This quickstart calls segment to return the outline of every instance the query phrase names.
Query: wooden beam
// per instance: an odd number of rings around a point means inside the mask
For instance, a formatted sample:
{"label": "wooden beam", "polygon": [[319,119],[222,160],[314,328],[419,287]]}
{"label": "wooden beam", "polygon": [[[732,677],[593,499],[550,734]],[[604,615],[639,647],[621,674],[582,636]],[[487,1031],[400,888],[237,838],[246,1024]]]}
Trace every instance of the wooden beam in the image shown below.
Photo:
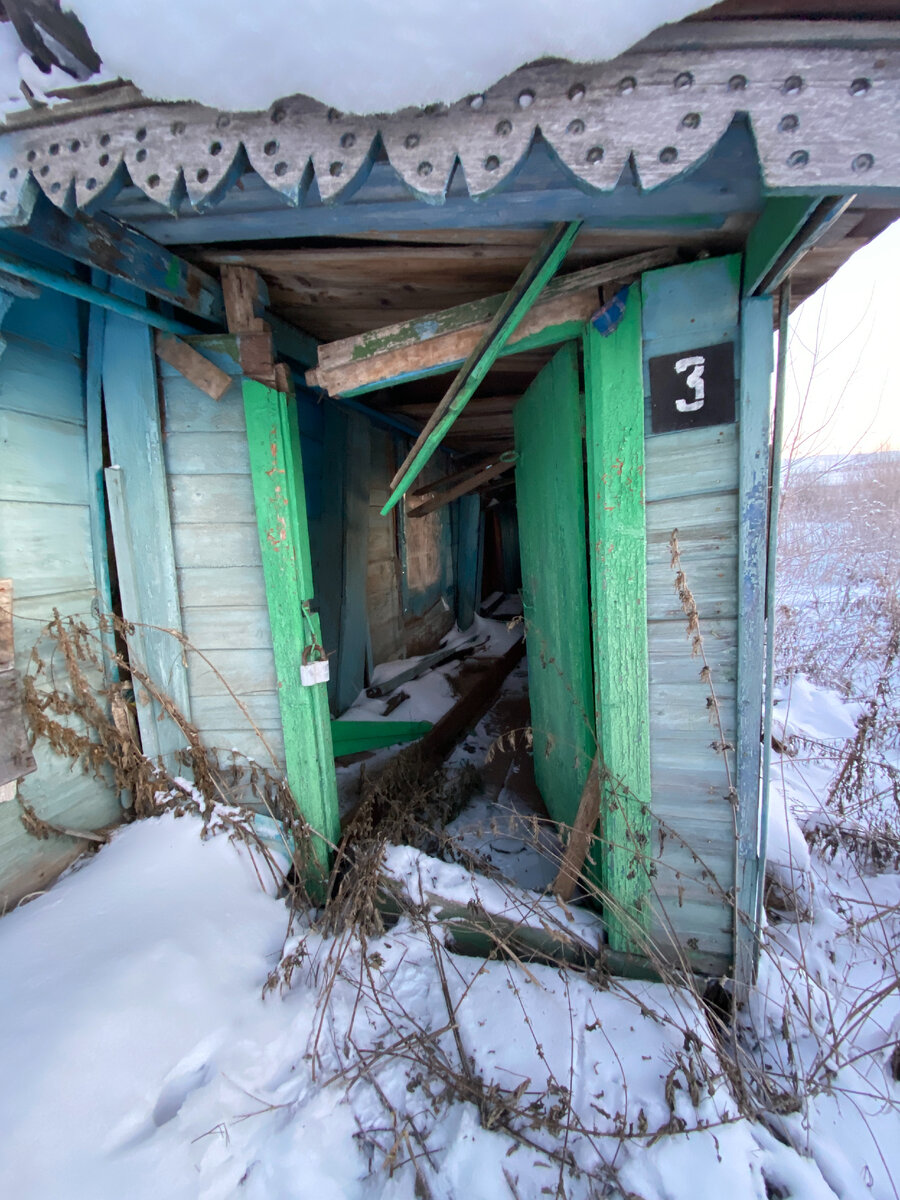
{"label": "wooden beam", "polygon": [[[497,461],[498,455],[494,454],[490,458],[479,461],[412,491],[410,495],[416,497],[430,497],[435,494],[453,487],[459,483],[469,479]],[[508,460],[513,465],[515,461],[515,454],[510,446],[510,451],[514,456]]]}
{"label": "wooden beam", "polygon": [[599,756],[595,756],[583,790],[575,820],[569,833],[569,839],[564,852],[561,865],[553,886],[553,892],[563,901],[570,901],[582,872],[600,812]]}
{"label": "wooden beam", "polygon": [[432,723],[425,721],[417,722],[376,720],[372,721],[352,721],[336,720],[331,722],[331,731],[335,757],[339,757],[413,741],[427,734],[432,728]]}
{"label": "wooden beam", "polygon": [[584,337],[586,435],[588,464],[589,538],[593,604],[592,619],[595,674],[595,712],[601,772],[601,882],[607,902],[604,910],[612,948],[630,953],[647,947],[642,935],[649,927],[651,805],[649,678],[647,615],[647,544],[644,497],[644,397],[642,355],[642,318],[640,285],[629,289],[624,315],[618,327],[606,338],[590,325]]}
{"label": "wooden beam", "polygon": [[743,290],[746,295],[752,295],[760,288],[770,270],[819,204],[821,198],[805,195],[790,196],[771,196],[766,199],[765,205],[747,239],[743,275]]}
{"label": "wooden beam", "polygon": [[581,226],[580,220],[568,224],[558,223],[549,231],[483,335],[440,402],[391,483],[392,493],[382,510],[383,516],[396,505],[436,451],[442,439],[479,385],[502,349],[564,259]]}
{"label": "wooden beam", "polygon": [[448,490],[442,490],[420,503],[407,509],[407,517],[423,517],[437,510],[456,499],[475,490],[491,479],[512,469],[518,457],[514,454],[509,458],[492,458],[487,466],[483,466],[471,477],[458,483]]}
{"label": "wooden beam", "polygon": [[[416,345],[336,368],[329,373],[307,372],[307,385],[323,387],[330,395],[355,396],[386,387],[452,371],[462,366],[484,337],[489,327],[487,323],[424,341]],[[593,289],[538,302],[498,353],[500,357],[552,346],[580,335],[584,323],[598,308],[598,292]]]}
{"label": "wooden beam", "polygon": [[158,333],[156,337],[156,355],[177,370],[184,377],[214,400],[219,401],[231,385],[231,377],[187,343],[171,335]]}
{"label": "wooden beam", "polygon": [[249,379],[242,383],[256,515],[271,628],[284,742],[287,780],[298,808],[314,832],[313,852],[315,861],[309,865],[311,886],[323,886],[331,851],[339,836],[339,816],[326,683],[303,684],[300,665],[322,655],[319,618],[309,607],[314,593],[297,409],[287,395]]}
{"label": "wooden beam", "polygon": [[[338,367],[419,344],[424,341],[475,326],[484,326],[497,314],[506,299],[506,294],[498,294],[482,299],[322,345],[318,349],[318,368],[326,373]],[[675,258],[673,249],[661,249],[633,255],[554,278],[547,284],[541,301],[594,289],[613,282],[623,284],[630,282],[644,271],[668,264]]]}

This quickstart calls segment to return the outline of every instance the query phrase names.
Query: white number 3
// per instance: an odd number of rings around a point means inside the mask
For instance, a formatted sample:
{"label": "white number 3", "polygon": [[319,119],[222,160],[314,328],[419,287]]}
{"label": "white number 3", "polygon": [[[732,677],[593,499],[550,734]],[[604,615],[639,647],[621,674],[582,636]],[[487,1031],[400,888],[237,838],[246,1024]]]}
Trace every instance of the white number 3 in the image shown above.
{"label": "white number 3", "polygon": [[675,401],[677,411],[683,413],[695,412],[703,407],[705,396],[705,384],[703,374],[706,360],[702,355],[678,359],[675,364],[675,369],[678,374],[682,374],[690,368],[694,368],[686,379],[686,385],[694,391],[694,401],[689,401],[680,398]]}

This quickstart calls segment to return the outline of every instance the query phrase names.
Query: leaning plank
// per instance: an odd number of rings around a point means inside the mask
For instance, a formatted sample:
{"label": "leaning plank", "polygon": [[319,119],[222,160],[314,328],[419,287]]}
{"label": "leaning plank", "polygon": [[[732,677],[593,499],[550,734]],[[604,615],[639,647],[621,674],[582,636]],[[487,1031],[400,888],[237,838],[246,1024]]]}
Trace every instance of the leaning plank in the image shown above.
{"label": "leaning plank", "polygon": [[514,467],[517,456],[513,455],[508,459],[490,458],[486,467],[483,463],[477,472],[448,490],[442,490],[419,503],[408,508],[407,517],[423,517],[435,511],[456,499],[473,491],[495,477],[508,471]]}
{"label": "leaning plank", "polygon": [[172,335],[159,332],[156,338],[156,355],[174,368],[189,381],[216,401],[220,400],[231,384],[231,377],[187,343]]}
{"label": "leaning plank", "polygon": [[599,816],[600,804],[599,771],[599,759],[596,755],[585,783],[575,820],[573,824],[560,868],[553,886],[554,892],[561,900],[570,901],[583,868]]}
{"label": "leaning plank", "polygon": [[[320,345],[318,349],[318,363],[320,370],[326,374],[338,367],[398,350],[474,326],[484,326],[496,315],[506,298],[505,294],[498,294],[347,338]],[[551,279],[545,288],[544,297],[547,301],[563,296],[594,289],[609,283],[627,283],[644,271],[666,265],[674,259],[674,250],[660,249],[629,256]]]}
{"label": "leaning plank", "polygon": [[321,654],[321,635],[318,616],[310,609],[313,585],[297,408],[285,394],[252,380],[243,380],[243,394],[255,506],[278,687],[278,695],[284,741],[287,780],[298,808],[316,835],[313,847],[316,864],[310,864],[312,886],[319,884],[340,831],[327,691],[324,683],[303,684],[301,677],[301,663]]}
{"label": "leaning plank", "polygon": [[430,460],[458,415],[472,396],[506,343],[563,261],[581,226],[581,220],[568,223],[558,222],[546,236],[439,403],[391,483],[393,491],[382,511],[383,516],[396,505]]}
{"label": "leaning plank", "polygon": [[651,826],[649,663],[647,623],[647,540],[644,495],[644,403],[640,285],[631,286],[621,324],[606,338],[589,325],[584,340],[586,432],[587,453],[597,731],[602,767],[601,807],[603,832],[601,878],[606,898],[610,946],[617,950],[636,951],[643,944],[650,917],[649,853]]}
{"label": "leaning plank", "polygon": [[332,739],[335,757],[339,757],[358,753],[362,751],[386,747],[415,740],[428,733],[432,727],[432,722],[380,721],[352,721],[336,720],[331,723]]}
{"label": "leaning plank", "polygon": [[[396,382],[449,371],[463,364],[482,340],[488,328],[488,322],[424,340],[413,345],[327,370],[310,371],[306,376],[307,385],[321,387],[331,395],[356,395]],[[580,327],[597,308],[597,289],[590,289],[538,302],[510,337],[500,352],[502,356],[566,340],[580,333]]]}

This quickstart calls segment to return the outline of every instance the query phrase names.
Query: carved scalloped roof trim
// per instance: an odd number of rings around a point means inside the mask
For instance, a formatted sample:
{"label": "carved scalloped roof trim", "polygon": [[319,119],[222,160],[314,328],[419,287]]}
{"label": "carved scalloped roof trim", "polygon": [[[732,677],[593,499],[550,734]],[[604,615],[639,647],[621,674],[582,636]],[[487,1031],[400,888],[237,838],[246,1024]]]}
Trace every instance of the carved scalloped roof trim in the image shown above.
{"label": "carved scalloped roof trim", "polygon": [[766,185],[776,188],[855,190],[862,186],[900,187],[900,50],[890,47],[754,46],[733,48],[636,49],[607,64],[542,63],[519,70],[486,91],[456,104],[375,117],[346,116],[301,95],[281,101],[266,113],[227,114],[190,104],[155,104],[70,119],[54,125],[9,131],[0,136],[0,218],[14,219],[25,182],[32,178],[52,202],[67,211],[96,205],[129,179],[150,199],[172,206],[185,194],[195,208],[214,202],[250,164],[272,189],[299,204],[314,175],[322,201],[335,201],[363,177],[381,143],[394,169],[422,201],[441,203],[458,160],[471,196],[481,197],[503,186],[525,158],[538,129],[577,184],[588,191],[613,189],[630,160],[644,189],[657,187],[678,176],[710,151],[739,111],[750,115]]}

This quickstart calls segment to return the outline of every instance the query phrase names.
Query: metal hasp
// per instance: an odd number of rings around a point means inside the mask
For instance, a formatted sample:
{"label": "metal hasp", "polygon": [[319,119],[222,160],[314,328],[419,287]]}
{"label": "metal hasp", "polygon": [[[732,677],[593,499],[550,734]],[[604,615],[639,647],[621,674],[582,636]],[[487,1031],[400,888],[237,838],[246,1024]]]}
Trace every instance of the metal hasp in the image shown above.
{"label": "metal hasp", "polygon": [[435,452],[443,438],[474,393],[512,334],[564,260],[581,226],[581,221],[556,224],[546,236],[522,273],[422,431],[391,483],[392,493],[381,511],[384,516],[395,507]]}
{"label": "metal hasp", "polygon": [[278,696],[284,739],[286,776],[298,809],[313,831],[313,861],[308,865],[309,881],[314,890],[323,888],[331,851],[339,838],[339,818],[329,709],[325,682],[306,685],[301,681],[301,663],[323,657],[319,617],[310,610],[313,586],[300,441],[296,404],[285,394],[256,381],[244,379],[243,393],[252,481],[277,679]]}
{"label": "metal hasp", "polygon": [[644,491],[644,402],[640,287],[636,283],[628,291],[624,314],[616,329],[605,337],[589,323],[584,338],[585,396],[595,693],[601,798],[601,882],[610,947],[616,950],[646,953],[649,921],[651,813],[649,669],[647,622],[647,548]]}

